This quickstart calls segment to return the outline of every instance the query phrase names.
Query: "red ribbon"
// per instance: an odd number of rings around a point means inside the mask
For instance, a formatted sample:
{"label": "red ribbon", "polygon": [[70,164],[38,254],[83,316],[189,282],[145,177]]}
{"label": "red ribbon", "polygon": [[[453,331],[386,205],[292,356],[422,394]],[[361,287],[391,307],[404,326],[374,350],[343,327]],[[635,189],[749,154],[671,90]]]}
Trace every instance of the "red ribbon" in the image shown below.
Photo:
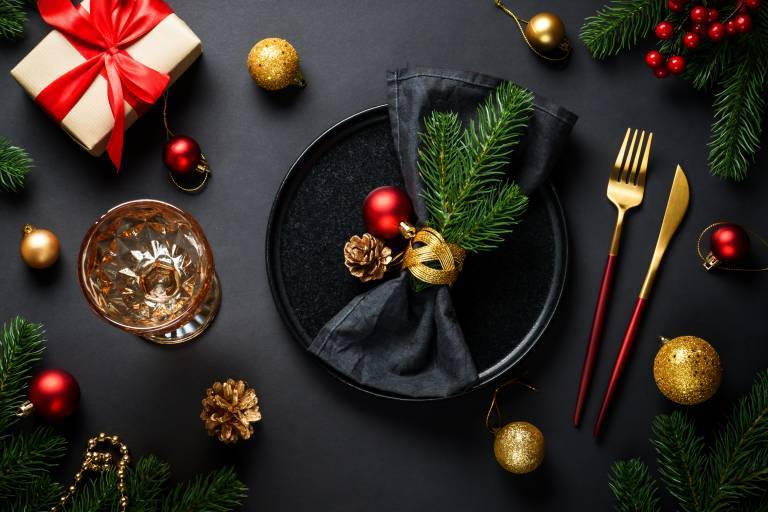
{"label": "red ribbon", "polygon": [[170,77],[137,61],[124,50],[143,37],[173,11],[163,0],[91,0],[90,13],[73,5],[70,0],[38,0],[39,13],[46,22],[65,36],[70,43],[87,60],[50,83],[34,100],[60,123],[100,74],[108,81],[108,100],[115,122],[107,146],[109,157],[116,167],[120,168],[124,140],[125,118],[124,100],[135,108],[155,103],[168,85]]}

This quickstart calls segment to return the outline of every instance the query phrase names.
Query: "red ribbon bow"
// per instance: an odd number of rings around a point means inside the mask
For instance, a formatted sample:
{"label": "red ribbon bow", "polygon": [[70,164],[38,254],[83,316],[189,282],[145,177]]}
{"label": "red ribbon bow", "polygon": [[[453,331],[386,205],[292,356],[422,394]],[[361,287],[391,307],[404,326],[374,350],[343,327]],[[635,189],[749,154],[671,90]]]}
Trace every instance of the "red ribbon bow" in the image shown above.
{"label": "red ribbon bow", "polygon": [[143,104],[149,106],[157,101],[169,83],[169,75],[156,71],[135,60],[124,50],[143,37],[173,11],[163,0],[91,0],[90,13],[73,5],[70,0],[38,0],[38,7],[42,17],[48,24],[63,34],[86,60],[48,85],[34,100],[60,123],[88,89],[98,75],[102,75],[108,81],[108,100],[115,122],[107,146],[109,157],[116,167],[120,168],[124,140],[125,118],[124,100],[135,108]]}

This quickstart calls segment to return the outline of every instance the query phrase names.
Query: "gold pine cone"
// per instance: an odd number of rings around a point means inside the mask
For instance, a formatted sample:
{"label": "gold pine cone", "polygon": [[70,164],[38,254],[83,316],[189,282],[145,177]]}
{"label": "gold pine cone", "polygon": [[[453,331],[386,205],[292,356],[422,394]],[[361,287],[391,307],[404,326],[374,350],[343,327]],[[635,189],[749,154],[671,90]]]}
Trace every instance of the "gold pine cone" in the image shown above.
{"label": "gold pine cone", "polygon": [[392,262],[391,249],[385,246],[383,242],[369,233],[365,233],[362,237],[356,235],[351,237],[344,247],[344,251],[345,265],[349,270],[352,275],[364,282],[381,279],[387,270],[388,266]]}
{"label": "gold pine cone", "polygon": [[258,405],[258,398],[254,389],[249,387],[245,381],[229,379],[225,382],[214,382],[211,388],[206,389],[206,396],[202,401],[203,408],[200,417],[209,436],[217,436],[220,441],[227,444],[234,443],[241,439],[246,440],[250,438],[254,431],[252,423],[259,421],[262,417]]}

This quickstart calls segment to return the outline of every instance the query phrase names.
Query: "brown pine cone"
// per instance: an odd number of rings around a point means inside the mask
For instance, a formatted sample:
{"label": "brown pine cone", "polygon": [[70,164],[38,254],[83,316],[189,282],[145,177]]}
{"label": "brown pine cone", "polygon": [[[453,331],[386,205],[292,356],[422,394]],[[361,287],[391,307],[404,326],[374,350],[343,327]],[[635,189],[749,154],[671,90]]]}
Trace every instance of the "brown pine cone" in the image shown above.
{"label": "brown pine cone", "polygon": [[255,390],[249,387],[245,381],[229,379],[224,383],[216,382],[206,390],[206,396],[202,401],[203,408],[200,417],[209,436],[217,436],[219,440],[227,444],[236,442],[240,439],[246,440],[250,438],[254,431],[252,423],[261,420],[261,415],[258,405],[258,400]]}
{"label": "brown pine cone", "polygon": [[344,247],[345,264],[352,275],[358,278],[363,282],[381,279],[384,275],[388,266],[392,260],[391,249],[385,246],[383,242],[370,234],[366,233],[361,237],[356,235],[351,237]]}

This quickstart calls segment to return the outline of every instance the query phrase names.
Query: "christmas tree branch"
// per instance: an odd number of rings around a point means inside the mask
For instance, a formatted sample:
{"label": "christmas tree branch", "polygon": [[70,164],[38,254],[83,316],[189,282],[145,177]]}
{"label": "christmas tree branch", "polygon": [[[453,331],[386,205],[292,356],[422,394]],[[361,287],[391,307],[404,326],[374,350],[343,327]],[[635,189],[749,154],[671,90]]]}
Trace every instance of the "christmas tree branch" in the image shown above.
{"label": "christmas tree branch", "polygon": [[[0,190],[8,192],[16,192],[23,188],[25,178],[30,171],[33,163],[26,151],[19,147],[12,145],[7,139],[0,137]],[[0,0],[0,10],[2,9],[1,4],[2,0]]]}
{"label": "christmas tree branch", "polygon": [[162,505],[162,512],[226,512],[241,505],[247,494],[247,488],[237,477],[232,468],[216,471],[204,477],[198,477],[191,482],[179,485],[167,496]]}
{"label": "christmas tree branch", "polygon": [[41,427],[28,434],[24,433],[18,434],[5,439],[0,444],[0,501],[15,497],[29,488],[37,484],[39,480],[47,475],[51,468],[55,466],[54,462],[65,454],[66,448],[66,441],[62,437],[55,434],[50,427]]}
{"label": "christmas tree branch", "polygon": [[27,17],[23,2],[19,0],[0,0],[0,38],[10,40],[19,38],[23,33]]}
{"label": "christmas tree branch", "polygon": [[659,512],[656,481],[650,476],[647,466],[639,459],[632,459],[628,461],[617,461],[612,467],[610,476],[609,485],[616,499],[616,512]]}
{"label": "christmas tree branch", "polygon": [[580,32],[580,38],[594,58],[601,59],[618,54],[623,50],[628,49],[652,31],[657,23],[663,19],[665,2],[658,0],[614,0],[592,16],[587,18]]}
{"label": "christmas tree branch", "polygon": [[33,365],[40,360],[44,347],[44,333],[42,325],[29,322],[25,319],[19,316],[3,327],[0,337],[0,437],[17,419],[16,412],[26,398],[26,384],[31,375]]}

